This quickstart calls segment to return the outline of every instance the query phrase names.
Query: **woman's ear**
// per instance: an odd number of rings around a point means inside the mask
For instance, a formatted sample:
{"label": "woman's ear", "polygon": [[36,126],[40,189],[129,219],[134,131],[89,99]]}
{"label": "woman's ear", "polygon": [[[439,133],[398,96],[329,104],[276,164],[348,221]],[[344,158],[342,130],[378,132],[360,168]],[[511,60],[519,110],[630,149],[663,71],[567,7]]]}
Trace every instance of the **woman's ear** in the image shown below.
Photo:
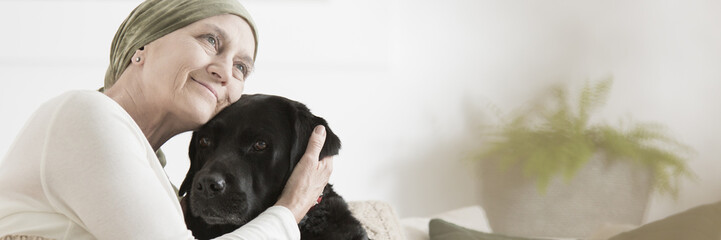
{"label": "woman's ear", "polygon": [[141,65],[145,62],[144,61],[145,57],[144,46],[137,50],[131,59],[131,63]]}

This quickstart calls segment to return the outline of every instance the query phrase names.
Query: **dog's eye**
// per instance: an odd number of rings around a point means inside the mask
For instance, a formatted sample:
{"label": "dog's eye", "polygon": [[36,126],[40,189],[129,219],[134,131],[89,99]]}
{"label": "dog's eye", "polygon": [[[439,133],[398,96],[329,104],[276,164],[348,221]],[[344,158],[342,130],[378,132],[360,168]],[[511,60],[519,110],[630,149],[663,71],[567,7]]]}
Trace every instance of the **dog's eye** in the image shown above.
{"label": "dog's eye", "polygon": [[267,148],[267,143],[264,141],[258,141],[254,143],[253,148],[253,149],[257,151],[261,151]]}
{"label": "dog's eye", "polygon": [[205,148],[210,146],[211,145],[211,141],[208,138],[204,137],[198,140],[200,141],[198,142],[200,147]]}

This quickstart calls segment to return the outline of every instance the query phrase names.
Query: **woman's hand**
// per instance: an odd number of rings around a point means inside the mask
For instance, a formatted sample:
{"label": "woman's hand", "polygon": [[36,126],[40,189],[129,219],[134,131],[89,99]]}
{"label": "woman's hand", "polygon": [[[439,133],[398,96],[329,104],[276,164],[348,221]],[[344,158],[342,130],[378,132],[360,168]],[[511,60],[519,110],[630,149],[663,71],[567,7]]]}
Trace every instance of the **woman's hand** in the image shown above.
{"label": "woman's hand", "polygon": [[181,197],[180,201],[179,201],[183,215],[186,215],[187,213],[186,211],[187,207],[187,203],[186,196],[188,195]]}
{"label": "woman's hand", "polygon": [[318,198],[327,184],[333,168],[333,161],[332,157],[327,157],[319,161],[319,156],[325,140],[326,134],[325,128],[319,124],[314,130],[310,137],[306,152],[300,160],[293,171],[276,205],[288,208],[294,214],[297,223],[304,217],[311,207],[315,205]]}

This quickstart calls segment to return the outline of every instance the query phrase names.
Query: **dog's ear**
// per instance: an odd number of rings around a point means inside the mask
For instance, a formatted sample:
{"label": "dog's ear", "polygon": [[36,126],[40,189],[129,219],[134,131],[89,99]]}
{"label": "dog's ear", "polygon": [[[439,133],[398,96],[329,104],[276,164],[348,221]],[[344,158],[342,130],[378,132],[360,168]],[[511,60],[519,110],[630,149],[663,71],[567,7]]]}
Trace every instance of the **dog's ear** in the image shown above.
{"label": "dog's ear", "polygon": [[[314,126],[323,125],[326,130],[326,138],[322,149],[319,157],[321,159],[328,156],[333,156],[338,154],[341,147],[341,142],[339,138],[330,128],[327,123],[325,119],[321,118],[322,117],[313,116],[313,122],[310,127],[311,131],[316,127]],[[307,138],[311,137],[309,134]]]}
{"label": "dog's ear", "polygon": [[189,152],[190,166],[186,175],[179,189],[178,195],[183,196],[190,191],[190,190],[194,176],[197,171],[197,164],[194,159],[196,155],[195,143],[197,142],[197,134],[193,133],[189,146]]}
{"label": "dog's ear", "polygon": [[295,140],[291,152],[291,162],[292,166],[295,166],[305,152],[307,147],[310,136],[314,128],[319,125],[323,125],[326,130],[326,138],[320,154],[320,159],[329,156],[337,155],[341,147],[341,142],[337,135],[330,128],[326,120],[320,117],[313,115],[305,105],[301,103],[293,101],[293,105],[295,114],[294,118]]}

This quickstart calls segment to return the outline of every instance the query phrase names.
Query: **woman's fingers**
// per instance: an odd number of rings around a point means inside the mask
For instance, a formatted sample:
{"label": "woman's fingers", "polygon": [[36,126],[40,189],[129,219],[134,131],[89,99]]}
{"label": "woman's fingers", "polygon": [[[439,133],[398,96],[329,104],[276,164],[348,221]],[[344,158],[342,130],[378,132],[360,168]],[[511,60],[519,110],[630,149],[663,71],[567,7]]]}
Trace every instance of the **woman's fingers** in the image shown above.
{"label": "woman's fingers", "polygon": [[[333,160],[332,156],[328,156],[324,158],[319,161],[316,159],[318,159],[324,143],[326,135],[325,127],[319,124],[314,130],[309,140],[309,143],[305,154],[306,154],[310,161],[311,160],[318,161],[317,166],[317,169],[321,172],[321,176],[325,179],[323,186],[327,184],[333,168]],[[322,194],[322,188],[321,191]]]}
{"label": "woman's fingers", "polygon": [[325,127],[321,125],[316,126],[313,132],[310,137],[306,151],[301,161],[306,158],[314,161],[318,161],[321,150],[325,141],[326,134]]}
{"label": "woman's fingers", "polygon": [[324,126],[317,126],[311,134],[306,152],[300,160],[291,174],[281,196],[276,205],[284,206],[292,211],[298,223],[316,202],[319,196],[328,182],[333,169],[333,160],[330,156],[319,161],[319,156],[325,140],[326,133]]}
{"label": "woman's fingers", "polygon": [[186,214],[186,212],[187,206],[186,208],[187,202],[185,195],[184,197],[182,197],[180,201],[181,209],[184,215]]}

